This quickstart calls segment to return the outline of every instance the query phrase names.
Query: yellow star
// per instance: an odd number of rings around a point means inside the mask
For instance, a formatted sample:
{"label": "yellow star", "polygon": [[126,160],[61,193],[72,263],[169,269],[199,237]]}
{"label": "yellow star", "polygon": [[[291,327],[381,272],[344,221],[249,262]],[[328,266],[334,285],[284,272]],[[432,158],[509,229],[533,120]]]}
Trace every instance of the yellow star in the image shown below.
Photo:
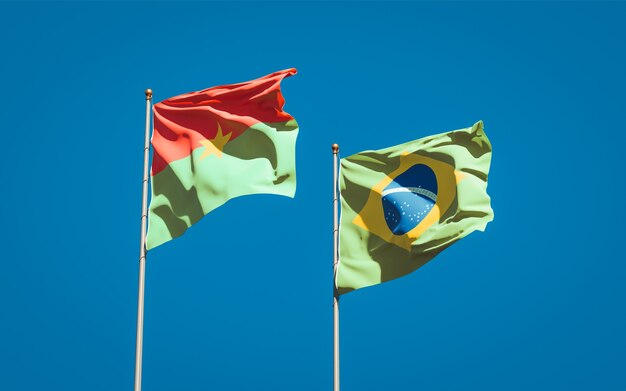
{"label": "yellow star", "polygon": [[232,134],[231,132],[226,135],[223,134],[221,127],[218,122],[218,127],[217,132],[215,136],[212,140],[205,139],[200,141],[200,144],[204,146],[205,150],[199,159],[202,160],[214,153],[218,158],[222,158],[222,151],[225,145],[229,140]]}

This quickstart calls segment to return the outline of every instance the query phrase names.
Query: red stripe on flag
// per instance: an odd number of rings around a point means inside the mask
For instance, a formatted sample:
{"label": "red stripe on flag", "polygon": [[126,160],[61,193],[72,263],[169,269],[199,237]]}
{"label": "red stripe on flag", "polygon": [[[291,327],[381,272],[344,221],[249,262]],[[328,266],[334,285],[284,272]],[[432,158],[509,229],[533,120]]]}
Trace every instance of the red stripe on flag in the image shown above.
{"label": "red stripe on flag", "polygon": [[289,121],[294,118],[282,110],[285,102],[280,89],[281,79],[297,74],[294,68],[273,73],[249,82],[215,87],[170,98],[154,105],[154,129],[152,140],[154,151],[151,175],[155,175],[167,167],[169,163],[186,157],[192,153],[194,149],[201,147],[200,141],[215,138],[219,124],[224,135],[231,133],[229,141],[236,138],[252,125],[262,122],[272,123]]}

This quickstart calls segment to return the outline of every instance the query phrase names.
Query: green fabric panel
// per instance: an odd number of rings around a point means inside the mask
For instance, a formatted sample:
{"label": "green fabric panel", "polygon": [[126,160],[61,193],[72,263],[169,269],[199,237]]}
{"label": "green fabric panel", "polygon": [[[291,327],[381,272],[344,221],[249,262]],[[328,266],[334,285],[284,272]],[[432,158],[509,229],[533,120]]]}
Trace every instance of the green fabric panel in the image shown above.
{"label": "green fabric panel", "polygon": [[199,221],[205,214],[222,205],[230,199],[240,196],[259,193],[283,195],[293,198],[296,188],[295,165],[295,147],[298,130],[297,122],[293,120],[285,123],[259,123],[254,125],[237,138],[225,145],[221,159],[214,154],[200,160],[205,148],[196,148],[190,156],[171,163],[167,168],[151,178],[152,197],[150,202],[147,241],[147,249],[151,249],[181,235],[192,225]]}
{"label": "green fabric panel", "polygon": [[[483,130],[483,125],[481,121],[469,128],[439,134],[381,150],[362,152],[341,160],[340,185],[341,208],[340,227],[340,258],[336,279],[337,288],[341,294],[401,277],[419,268],[449,246],[475,230],[484,230],[488,222],[493,221],[493,212],[490,205],[490,198],[486,192],[488,175],[491,159],[491,145]],[[385,239],[354,223],[355,219],[363,210],[373,188],[400,167],[401,156],[408,153],[423,156],[447,163],[463,176],[462,180],[456,182],[456,195],[445,212],[417,238],[410,243],[410,250],[389,242]]]}

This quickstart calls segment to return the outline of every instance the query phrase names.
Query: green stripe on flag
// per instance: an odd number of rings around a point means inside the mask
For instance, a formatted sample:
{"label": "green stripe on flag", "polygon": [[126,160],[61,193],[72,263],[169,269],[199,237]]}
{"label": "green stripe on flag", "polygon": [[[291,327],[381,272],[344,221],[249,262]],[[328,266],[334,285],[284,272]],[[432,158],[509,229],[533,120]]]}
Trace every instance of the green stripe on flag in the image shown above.
{"label": "green stripe on flag", "polygon": [[152,199],[150,204],[147,248],[151,249],[183,234],[187,228],[199,221],[205,214],[222,205],[230,199],[240,196],[259,193],[283,195],[290,197],[294,196],[296,187],[295,166],[295,144],[298,132],[298,126],[295,119],[284,123],[259,123],[254,125],[237,138],[226,144],[221,158],[214,154],[201,159],[205,147],[196,148],[190,156],[172,162],[162,171],[152,177]]}

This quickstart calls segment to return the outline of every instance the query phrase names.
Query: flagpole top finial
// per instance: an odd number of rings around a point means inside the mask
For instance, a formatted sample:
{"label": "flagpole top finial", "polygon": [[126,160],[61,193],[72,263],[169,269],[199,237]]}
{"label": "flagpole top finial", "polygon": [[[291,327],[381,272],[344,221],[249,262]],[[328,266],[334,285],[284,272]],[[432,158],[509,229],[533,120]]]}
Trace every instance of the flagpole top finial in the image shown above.
{"label": "flagpole top finial", "polygon": [[152,98],[152,90],[150,89],[146,89],[145,92],[146,98],[147,100],[151,100]]}
{"label": "flagpole top finial", "polygon": [[333,154],[337,154],[339,150],[339,145],[337,144],[333,144],[332,147]]}

